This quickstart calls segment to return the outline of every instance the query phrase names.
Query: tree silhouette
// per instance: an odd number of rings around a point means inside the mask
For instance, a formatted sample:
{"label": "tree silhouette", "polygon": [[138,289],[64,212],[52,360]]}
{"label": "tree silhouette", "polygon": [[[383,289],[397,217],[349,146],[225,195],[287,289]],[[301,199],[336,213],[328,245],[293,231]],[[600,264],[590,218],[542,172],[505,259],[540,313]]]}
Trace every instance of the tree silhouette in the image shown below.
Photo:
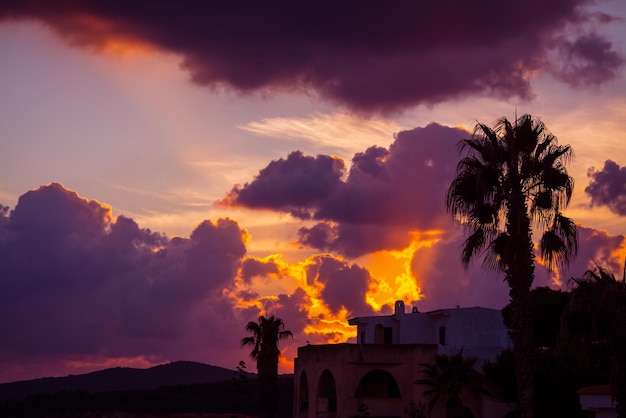
{"label": "tree silhouette", "polygon": [[259,407],[265,412],[267,417],[272,417],[278,406],[278,361],[280,354],[278,346],[279,341],[294,335],[288,330],[284,330],[284,324],[282,319],[271,316],[267,318],[259,315],[258,322],[250,321],[245,328],[253,336],[244,337],[241,341],[241,346],[252,346],[253,348],[250,354],[251,358],[255,360],[257,365],[259,389]]}
{"label": "tree silhouette", "polygon": [[474,385],[478,377],[478,373],[472,369],[478,360],[472,357],[463,357],[462,350],[454,355],[450,355],[440,354],[435,356],[433,363],[425,363],[421,365],[424,378],[414,382],[428,387],[424,394],[430,398],[427,409],[431,412],[436,404],[440,403],[445,406],[446,418],[472,418],[473,414],[464,404],[461,395],[463,389],[478,390]]}
{"label": "tree silhouette", "polygon": [[626,418],[626,262],[623,276],[621,280],[617,280],[613,274],[606,269],[598,266],[593,270],[589,270],[580,278],[571,278],[575,286],[572,291],[571,297],[562,319],[562,336],[560,349],[577,358],[587,359],[596,353],[609,354],[611,363],[611,377],[614,396],[616,400],[618,416],[622,418]]}
{"label": "tree silhouette", "polygon": [[533,418],[534,378],[532,314],[530,300],[530,291],[534,278],[534,256],[532,234],[533,225],[541,233],[540,246],[541,255],[548,266],[566,266],[577,251],[577,233],[574,221],[562,215],[561,210],[568,205],[573,191],[574,182],[564,167],[572,155],[570,146],[558,146],[556,137],[548,132],[542,122],[529,115],[523,115],[512,124],[506,118],[502,118],[491,128],[478,122],[472,137],[461,142],[460,149],[468,154],[458,162],[457,173],[448,190],[446,204],[448,210],[468,231],[468,236],[464,242],[461,258],[464,267],[480,253],[484,254],[483,262],[486,267],[504,272],[511,300],[511,335],[514,345],[517,390],[522,418]]}

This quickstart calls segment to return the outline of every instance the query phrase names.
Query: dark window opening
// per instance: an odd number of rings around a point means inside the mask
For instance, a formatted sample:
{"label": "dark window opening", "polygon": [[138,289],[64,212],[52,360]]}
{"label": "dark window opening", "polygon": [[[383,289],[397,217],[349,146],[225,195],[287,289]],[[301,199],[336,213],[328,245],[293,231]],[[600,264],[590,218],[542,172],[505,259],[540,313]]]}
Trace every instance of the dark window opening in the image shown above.
{"label": "dark window opening", "polygon": [[446,328],[445,326],[441,326],[439,329],[439,344],[445,346],[446,344]]}
{"label": "dark window opening", "polygon": [[308,394],[308,383],[305,371],[300,375],[299,396],[299,411],[303,412],[308,411],[309,407]]}
{"label": "dark window opening", "polygon": [[385,327],[381,324],[376,324],[375,328],[374,341],[375,344],[382,344],[384,343],[384,339]]}
{"label": "dark window opening", "polygon": [[322,400],[322,404],[318,403],[319,412],[337,412],[337,395],[335,383],[334,379],[332,375],[329,370],[325,370],[320,378],[318,386],[318,392],[317,396],[318,400]]}
{"label": "dark window opening", "polygon": [[384,330],[384,344],[392,344],[392,328],[390,327],[385,327]]}

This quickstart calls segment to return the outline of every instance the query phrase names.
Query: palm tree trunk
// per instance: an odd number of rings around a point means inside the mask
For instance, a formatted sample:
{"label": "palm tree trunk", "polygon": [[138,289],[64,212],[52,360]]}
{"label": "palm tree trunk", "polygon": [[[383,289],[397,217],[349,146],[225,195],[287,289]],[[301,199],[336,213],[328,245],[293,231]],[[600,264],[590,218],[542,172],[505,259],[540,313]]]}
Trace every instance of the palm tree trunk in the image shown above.
{"label": "palm tree trunk", "polygon": [[510,293],[512,313],[512,327],[511,336],[514,346],[513,350],[515,361],[515,368],[517,392],[521,418],[534,418],[534,380],[535,374],[532,313],[530,292],[534,278],[534,257],[531,230],[526,204],[517,179],[514,177],[512,183],[513,190],[509,204],[509,214],[507,228],[513,246],[508,261],[507,278],[510,289]]}
{"label": "palm tree trunk", "polygon": [[518,400],[520,406],[521,418],[532,418],[534,415],[534,375],[535,367],[533,353],[533,349],[532,334],[532,321],[530,299],[530,291],[525,289],[511,289],[512,324],[513,328],[511,335],[514,345],[513,351],[515,360],[515,370]]}

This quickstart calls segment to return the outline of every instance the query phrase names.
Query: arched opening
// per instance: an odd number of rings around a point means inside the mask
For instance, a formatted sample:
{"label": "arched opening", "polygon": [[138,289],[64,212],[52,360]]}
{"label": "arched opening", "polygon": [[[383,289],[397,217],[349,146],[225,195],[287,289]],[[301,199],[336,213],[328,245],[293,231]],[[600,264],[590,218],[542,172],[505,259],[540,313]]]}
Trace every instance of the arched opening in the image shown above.
{"label": "arched opening", "polygon": [[337,395],[335,381],[330,371],[328,370],[324,370],[319,381],[317,393],[317,412],[337,412]]}
{"label": "arched opening", "polygon": [[299,389],[298,394],[298,410],[301,412],[305,412],[309,410],[309,402],[308,385],[308,381],[304,370],[300,376],[300,379],[298,389]]}
{"label": "arched opening", "polygon": [[399,398],[401,397],[399,388],[395,379],[389,372],[379,369],[368,372],[360,381],[356,390],[356,398]]}

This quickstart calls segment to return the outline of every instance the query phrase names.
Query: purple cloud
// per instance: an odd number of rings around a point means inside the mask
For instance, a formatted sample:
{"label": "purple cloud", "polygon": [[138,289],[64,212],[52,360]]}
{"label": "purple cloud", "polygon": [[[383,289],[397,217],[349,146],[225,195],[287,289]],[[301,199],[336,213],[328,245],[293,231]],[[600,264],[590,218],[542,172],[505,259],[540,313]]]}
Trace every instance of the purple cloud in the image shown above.
{"label": "purple cloud", "polygon": [[7,365],[19,358],[26,363],[67,359],[85,355],[111,357],[149,356],[153,358],[173,359],[192,351],[194,335],[198,332],[196,319],[214,315],[213,322],[226,322],[228,331],[211,333],[222,325],[208,325],[202,332],[213,336],[211,344],[236,346],[241,336],[241,325],[247,318],[236,312],[233,301],[223,295],[222,289],[232,287],[245,252],[245,232],[232,220],[205,221],[198,225],[189,238],[172,238],[141,228],[131,219],[123,216],[112,218],[110,208],[96,201],[81,198],[74,192],[54,183],[22,195],[11,213],[3,209],[0,226],[0,363],[0,379]]}
{"label": "purple cloud", "polygon": [[[626,251],[626,237],[623,235],[610,235],[608,232],[578,225],[578,231],[579,249],[577,257],[570,263],[569,267],[560,272],[560,276],[563,289],[570,289],[570,278],[575,277],[577,278],[582,277],[586,270],[593,269],[596,264],[607,269],[612,272],[618,277],[623,270],[624,262],[623,258]],[[539,265],[536,274],[535,284],[538,286],[546,286],[551,284],[551,273]]]}
{"label": "purple cloud", "polygon": [[[611,17],[587,11],[590,0],[556,0],[547,5],[542,0],[530,0],[522,3],[462,2],[403,2],[386,5],[371,1],[283,3],[273,2],[238,4],[208,2],[193,4],[150,4],[148,13],[145,4],[71,0],[52,6],[33,0],[4,4],[0,10],[0,19],[33,19],[44,22],[71,45],[93,49],[105,48],[112,42],[140,43],[181,56],[181,65],[194,83],[217,90],[225,87],[244,93],[275,90],[304,91],[359,111],[388,113],[419,104],[431,104],[470,95],[530,99],[532,93],[528,74],[561,65],[549,62],[549,54],[566,31],[587,24],[598,27],[611,21]],[[565,68],[560,76],[568,82],[599,83],[613,76],[615,68],[621,64],[610,43],[595,33],[561,46],[563,54],[554,59],[576,59],[576,69]]]}
{"label": "purple cloud", "polygon": [[611,211],[621,216],[626,216],[626,166],[621,167],[616,163],[610,160],[606,160],[602,170],[596,170],[593,167],[588,170],[587,176],[591,179],[589,185],[585,188],[585,192],[592,198],[592,205],[608,207]]}
{"label": "purple cloud", "polygon": [[557,77],[573,86],[590,85],[598,85],[603,83],[616,77],[618,71],[624,63],[623,57],[612,48],[612,44],[604,38],[596,33],[589,33],[578,37],[575,41],[562,40],[559,45],[558,50],[562,57],[562,61],[557,65],[561,65],[554,72]]}
{"label": "purple cloud", "polygon": [[280,269],[274,260],[265,261],[250,257],[245,259],[243,262],[240,275],[244,282],[249,284],[254,277],[274,277],[278,276]]}
{"label": "purple cloud", "polygon": [[483,269],[479,258],[465,270],[460,261],[460,252],[464,238],[458,235],[456,238],[443,240],[430,247],[422,247],[415,252],[411,264],[411,269],[421,287],[421,292],[424,298],[415,303],[421,311],[426,311],[457,306],[466,307],[480,306],[500,309],[508,303],[508,285],[503,281],[504,277],[493,271]]}
{"label": "purple cloud", "polygon": [[[308,316],[308,313],[311,302],[304,289],[298,287],[291,295],[281,294],[274,298],[269,298],[263,301],[263,307],[267,315],[273,315],[276,317],[281,318],[285,321],[286,329],[289,329],[296,336],[303,333],[306,326],[311,322]],[[299,345],[303,345],[301,341]]]}
{"label": "purple cloud", "polygon": [[355,264],[350,264],[331,256],[320,255],[315,257],[316,262],[307,267],[307,284],[312,285],[315,283],[321,283],[325,286],[321,292],[321,297],[332,312],[336,314],[344,307],[349,313],[349,316],[354,316],[373,315],[373,310],[365,301],[365,297],[371,277],[367,270]]}
{"label": "purple cloud", "polygon": [[352,257],[379,250],[405,248],[411,241],[410,231],[447,228],[451,223],[445,212],[445,193],[454,174],[458,157],[456,147],[460,139],[470,136],[468,132],[457,128],[450,128],[433,123],[428,126],[398,133],[394,142],[388,150],[380,147],[372,147],[354,156],[347,178],[342,181],[339,163],[328,164],[330,156],[306,157],[299,152],[290,154],[287,160],[273,161],[257,175],[253,181],[232,189],[228,196],[222,203],[287,212],[302,219],[314,219],[320,221],[314,226],[301,228],[299,232],[300,243],[325,251],[334,251]]}
{"label": "purple cloud", "polygon": [[294,216],[305,219],[311,217],[310,208],[314,207],[329,196],[339,185],[344,169],[343,161],[337,158],[321,155],[314,157],[304,156],[299,150],[289,154],[288,158],[270,162],[268,166],[261,170],[253,181],[242,186],[235,186],[222,204],[233,204],[256,208],[272,209],[289,212]]}

